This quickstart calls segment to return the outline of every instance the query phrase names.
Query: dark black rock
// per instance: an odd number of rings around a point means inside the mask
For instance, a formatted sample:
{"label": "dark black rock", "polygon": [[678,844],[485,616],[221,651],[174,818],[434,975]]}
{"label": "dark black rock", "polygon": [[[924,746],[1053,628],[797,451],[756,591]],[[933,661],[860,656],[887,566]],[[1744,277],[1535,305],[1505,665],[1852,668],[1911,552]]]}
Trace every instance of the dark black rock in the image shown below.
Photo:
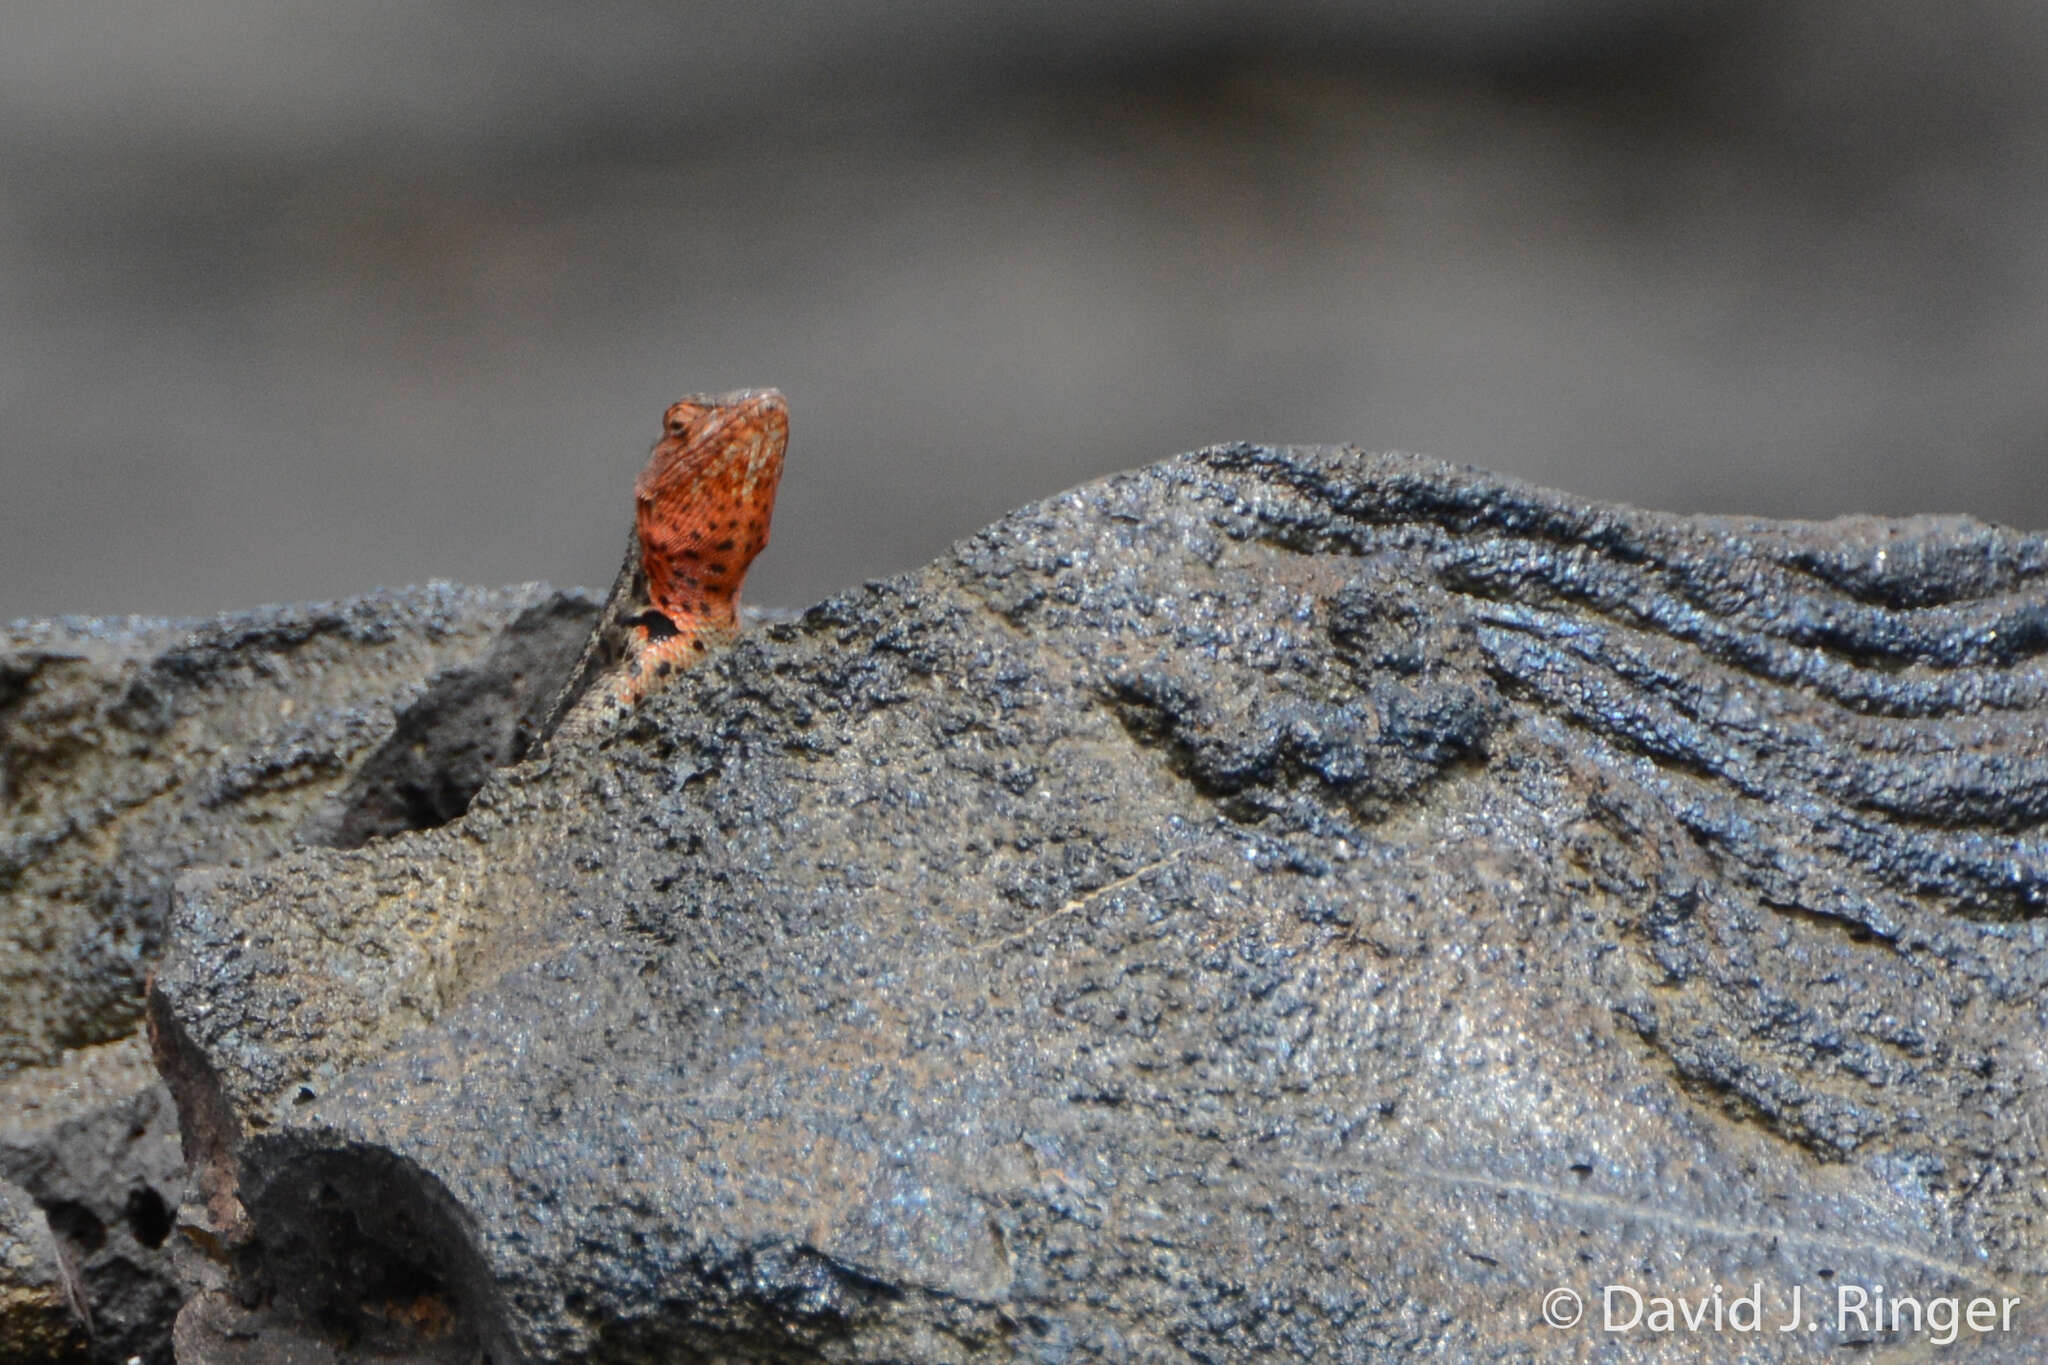
{"label": "dark black rock", "polygon": [[[1598,505],[1414,458],[1232,446],[1099,483],[1014,514],[922,572],[864,588],[743,641],[654,700],[622,730],[502,771],[444,828],[181,879],[150,1018],[200,1180],[219,1281],[181,1319],[181,1359],[203,1361],[825,1359],[1778,1360],[1909,1339],[1833,1316],[1839,1286],[2020,1304],[2008,1330],[1964,1334],[1971,1360],[2036,1360],[2042,1351],[2045,905],[2048,901],[2048,540],[1958,519],[1791,524],[1679,518]],[[1799,1288],[1816,1330],[1745,1336],[1600,1332],[1604,1285],[1656,1295],[1760,1294],[1772,1327]],[[1561,1332],[1539,1313],[1552,1287],[1580,1292],[1593,1320]]]}
{"label": "dark black rock", "polygon": [[185,1179],[173,1104],[151,1065],[141,1037],[72,1051],[56,1067],[27,1069],[0,1080],[0,1176],[32,1193],[62,1245],[91,1309],[93,1358],[107,1363],[167,1358],[168,1330],[184,1297],[172,1269],[169,1236]]}

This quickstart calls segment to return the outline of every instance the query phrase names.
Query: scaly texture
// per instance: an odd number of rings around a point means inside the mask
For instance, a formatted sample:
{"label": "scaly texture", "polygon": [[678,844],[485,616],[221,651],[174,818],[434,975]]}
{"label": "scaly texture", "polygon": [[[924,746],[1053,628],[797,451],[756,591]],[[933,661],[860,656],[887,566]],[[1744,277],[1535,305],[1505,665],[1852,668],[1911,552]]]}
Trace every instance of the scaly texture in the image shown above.
{"label": "scaly texture", "polygon": [[629,711],[670,677],[716,645],[730,641],[739,631],[739,593],[747,569],[766,544],[788,436],[788,409],[779,390],[762,389],[684,397],[665,410],[664,429],[635,485],[635,523],[621,568],[578,664],[552,706],[544,734],[584,730]]}

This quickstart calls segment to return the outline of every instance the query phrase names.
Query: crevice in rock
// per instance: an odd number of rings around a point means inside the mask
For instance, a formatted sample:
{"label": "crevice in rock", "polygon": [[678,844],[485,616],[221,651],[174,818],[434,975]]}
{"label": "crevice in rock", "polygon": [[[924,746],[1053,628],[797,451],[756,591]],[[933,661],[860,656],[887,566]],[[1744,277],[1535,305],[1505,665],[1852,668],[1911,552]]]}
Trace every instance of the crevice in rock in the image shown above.
{"label": "crevice in rock", "polygon": [[495,652],[475,665],[446,669],[429,680],[420,695],[400,713],[387,740],[358,769],[339,798],[339,811],[306,832],[308,842],[349,849],[382,837],[437,828],[462,816],[492,771],[524,757],[541,728],[548,707],[583,642],[591,618],[587,605],[573,598],[559,597],[526,611],[509,626]]}
{"label": "crevice in rock", "polygon": [[1379,686],[1354,705],[1322,704],[1294,696],[1249,694],[1241,711],[1226,714],[1171,671],[1128,670],[1108,680],[1099,697],[1136,745],[1162,752],[1171,770],[1237,824],[1256,825],[1275,813],[1302,812],[1302,799],[1332,815],[1369,825],[1378,823],[1438,782],[1482,769],[1503,710],[1496,698],[1474,688]]}

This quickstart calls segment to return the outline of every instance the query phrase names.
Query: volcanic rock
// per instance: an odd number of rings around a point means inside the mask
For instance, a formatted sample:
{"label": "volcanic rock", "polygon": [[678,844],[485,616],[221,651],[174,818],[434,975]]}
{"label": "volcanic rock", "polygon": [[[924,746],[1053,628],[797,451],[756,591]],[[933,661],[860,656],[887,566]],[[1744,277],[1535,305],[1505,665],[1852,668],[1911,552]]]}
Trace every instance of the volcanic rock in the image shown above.
{"label": "volcanic rock", "polygon": [[43,1365],[87,1360],[89,1331],[75,1281],[44,1215],[24,1189],[0,1179],[0,1357],[14,1365]]}
{"label": "volcanic rock", "polygon": [[[1669,516],[1597,504],[1413,457],[1234,445],[1100,482],[1013,514],[922,571],[843,594],[708,661],[611,733],[560,744],[492,775],[458,819],[429,829],[180,877],[149,1014],[202,1196],[189,1215],[216,1278],[180,1318],[183,1361],[1091,1360],[1806,1360],[1848,1347],[1945,1345],[1926,1327],[1837,1313],[1843,1291],[1993,1307],[1959,1331],[1973,1361],[2042,1358],[2048,1057],[2040,1045],[2048,970],[2048,539],[1957,518],[1789,523]],[[1610,1289],[1725,1307],[1754,1288],[1763,1329],[1783,1326],[1797,1289],[1811,1330],[1603,1331]],[[1550,1326],[1553,1289],[1577,1295],[1586,1318]]]}
{"label": "volcanic rock", "polygon": [[517,757],[596,610],[590,597],[533,586],[491,592],[437,585],[322,605],[268,609],[204,621],[70,619],[16,623],[0,631],[0,1003],[0,1176],[25,1188],[44,1211],[90,1302],[96,1360],[169,1362],[171,1322],[183,1297],[167,1240],[184,1181],[173,1108],[139,1036],[144,978],[160,949],[173,876],[194,863],[252,867],[308,843],[349,845],[456,816],[490,770]]}

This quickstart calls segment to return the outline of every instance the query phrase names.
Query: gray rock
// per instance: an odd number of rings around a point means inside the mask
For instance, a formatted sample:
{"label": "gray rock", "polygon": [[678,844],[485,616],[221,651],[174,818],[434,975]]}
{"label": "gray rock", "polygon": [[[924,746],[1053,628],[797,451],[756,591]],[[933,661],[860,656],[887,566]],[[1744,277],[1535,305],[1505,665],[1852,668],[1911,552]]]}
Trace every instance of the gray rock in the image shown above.
{"label": "gray rock", "polygon": [[[1988,1301],[2010,1326],[1963,1334],[1975,1361],[2041,1358],[2048,1057],[2039,1046],[2048,960],[2048,540],[1956,518],[1795,524],[1684,518],[1606,507],[1410,457],[1229,446],[1093,485],[1014,514],[923,571],[840,596],[696,669],[623,728],[498,773],[450,826],[181,879],[149,1014],[205,1200],[192,1216],[220,1277],[180,1318],[181,1360],[1119,1359],[1782,1360],[1933,1340],[1833,1312],[1843,1291]],[[1771,1329],[1800,1290],[1810,1333],[1602,1333],[1604,1286],[1655,1296],[1758,1295]],[[1591,1320],[1558,1330],[1539,1311],[1553,1287],[1580,1294]]]}
{"label": "gray rock", "polygon": [[99,1360],[170,1359],[170,1325],[182,1297],[166,1242],[184,1181],[174,1112],[139,1036],[144,977],[159,950],[172,876],[193,863],[253,867],[306,843],[350,845],[457,815],[489,771],[515,757],[596,611],[593,599],[536,585],[489,592],[438,585],[327,605],[273,609],[199,622],[73,620],[17,623],[0,632],[0,1010],[0,1177],[19,1183],[41,1204],[86,1287]]}
{"label": "gray rock", "polygon": [[44,1215],[25,1190],[0,1179],[0,1359],[15,1365],[41,1365],[45,1362],[84,1362],[88,1357],[89,1329],[73,1277]]}
{"label": "gray rock", "polygon": [[158,947],[171,877],[187,865],[259,862],[302,841],[357,844],[377,834],[438,822],[458,812],[487,770],[515,754],[528,692],[546,692],[595,608],[588,598],[535,585],[496,593],[438,585],[333,604],[275,609],[195,623],[85,619],[14,623],[0,637],[0,911],[17,931],[0,945],[0,985],[11,1005],[0,1021],[0,1070],[55,1063],[65,1048],[115,1041],[133,1031],[140,1016],[142,978]]}
{"label": "gray rock", "polygon": [[142,1037],[134,1036],[116,1043],[73,1050],[54,1068],[28,1068],[0,1080],[0,1176],[30,1191],[63,1245],[92,1311],[94,1358],[106,1362],[168,1359],[169,1330],[183,1298],[166,1244],[185,1179],[173,1106],[151,1063]]}

